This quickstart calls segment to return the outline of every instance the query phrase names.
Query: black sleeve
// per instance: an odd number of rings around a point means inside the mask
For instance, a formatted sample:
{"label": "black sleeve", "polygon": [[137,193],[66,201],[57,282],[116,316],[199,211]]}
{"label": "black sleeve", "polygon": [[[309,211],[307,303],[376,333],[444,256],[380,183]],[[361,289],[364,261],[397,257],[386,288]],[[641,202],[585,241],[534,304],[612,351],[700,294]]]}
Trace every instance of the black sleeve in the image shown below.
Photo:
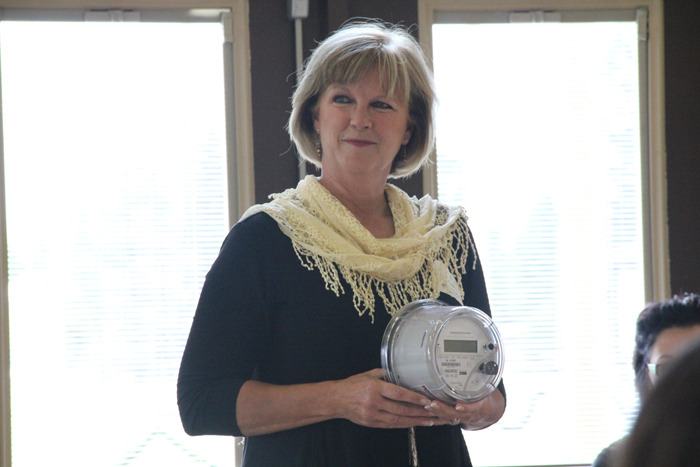
{"label": "black sleeve", "polygon": [[219,435],[241,435],[236,416],[236,402],[239,391],[244,382],[252,378],[267,339],[265,281],[259,253],[262,249],[266,232],[259,232],[265,224],[260,222],[262,214],[258,214],[234,226],[224,242],[219,255],[206,277],[182,359],[177,382],[178,406],[184,429],[190,435],[214,434]]}
{"label": "black sleeve", "polygon": [[464,292],[464,305],[477,308],[491,316],[491,309],[483,271],[480,259],[475,246],[473,246],[468,253],[466,268],[466,272],[462,277],[462,284]]}
{"label": "black sleeve", "polygon": [[[474,243],[472,248],[470,248],[467,259],[466,272],[462,277],[462,283],[465,296],[464,301],[464,305],[474,307],[480,309],[490,316],[492,315],[486,285],[482,267],[478,252]],[[502,379],[497,387],[506,399],[506,393],[503,381]],[[471,230],[469,234],[473,240]]]}

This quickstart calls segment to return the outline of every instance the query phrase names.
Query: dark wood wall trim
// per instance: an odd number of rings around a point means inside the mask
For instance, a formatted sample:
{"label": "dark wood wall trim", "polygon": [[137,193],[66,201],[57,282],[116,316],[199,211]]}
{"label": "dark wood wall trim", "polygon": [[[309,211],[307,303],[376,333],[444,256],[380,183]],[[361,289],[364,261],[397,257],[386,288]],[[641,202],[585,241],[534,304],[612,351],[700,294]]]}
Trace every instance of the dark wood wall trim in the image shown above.
{"label": "dark wood wall trim", "polygon": [[667,0],[664,7],[665,23],[665,74],[668,216],[671,287],[673,293],[693,291],[700,292],[700,28],[700,2],[693,0]]}

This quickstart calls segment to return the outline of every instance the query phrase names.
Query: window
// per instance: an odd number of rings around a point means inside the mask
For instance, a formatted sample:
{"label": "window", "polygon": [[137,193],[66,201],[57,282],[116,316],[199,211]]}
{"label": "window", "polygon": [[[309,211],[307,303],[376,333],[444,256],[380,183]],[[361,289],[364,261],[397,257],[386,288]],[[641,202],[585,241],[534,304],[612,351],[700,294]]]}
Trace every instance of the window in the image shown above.
{"label": "window", "polygon": [[647,17],[658,23],[658,3],[639,9],[527,11],[526,2],[513,2],[512,10],[496,11],[468,3],[426,2],[421,3],[421,37],[432,56],[439,100],[436,163],[426,174],[426,184],[443,202],[465,206],[484,266],[494,317],[503,335],[506,356],[504,377],[508,391],[508,409],[502,422],[486,431],[464,433],[476,466],[552,465],[589,465],[601,449],[625,434],[636,412],[637,402],[631,365],[635,320],[646,301],[666,295],[663,240],[657,235],[661,201],[652,197],[658,166],[658,127],[649,117],[657,82],[650,79],[656,45],[647,34]]}
{"label": "window", "polygon": [[252,186],[244,178],[251,165],[239,152],[249,138],[237,115],[246,109],[233,98],[233,72],[237,74],[236,86],[243,86],[248,78],[231,66],[239,44],[232,44],[232,30],[246,24],[235,18],[242,2],[230,10],[61,11],[6,10],[0,25],[0,62],[2,66],[2,137],[5,205],[2,214],[7,250],[5,308],[2,313],[3,431],[2,465],[21,467],[55,464],[77,466],[226,466],[235,463],[234,441],[227,437],[188,437],[181,428],[176,401],[176,375],[204,276],[217,254],[222,240],[241,208],[252,201]]}

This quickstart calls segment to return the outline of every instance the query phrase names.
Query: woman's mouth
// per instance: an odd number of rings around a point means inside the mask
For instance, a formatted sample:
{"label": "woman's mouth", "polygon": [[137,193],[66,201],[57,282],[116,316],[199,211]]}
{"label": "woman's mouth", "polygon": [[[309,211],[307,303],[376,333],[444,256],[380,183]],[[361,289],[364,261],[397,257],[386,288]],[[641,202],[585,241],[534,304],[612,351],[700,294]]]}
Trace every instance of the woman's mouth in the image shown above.
{"label": "woman's mouth", "polygon": [[356,147],[364,147],[376,144],[373,141],[356,139],[345,139],[344,142],[348,144],[352,145]]}

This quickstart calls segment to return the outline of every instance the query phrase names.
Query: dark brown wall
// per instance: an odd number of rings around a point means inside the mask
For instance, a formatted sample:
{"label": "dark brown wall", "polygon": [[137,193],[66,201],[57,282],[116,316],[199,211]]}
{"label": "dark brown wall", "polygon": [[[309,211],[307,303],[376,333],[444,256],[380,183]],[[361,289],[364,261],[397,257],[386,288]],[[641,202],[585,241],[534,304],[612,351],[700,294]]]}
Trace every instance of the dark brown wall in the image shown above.
{"label": "dark brown wall", "polygon": [[665,72],[667,164],[669,245],[670,253],[671,285],[672,292],[694,291],[700,292],[700,0],[667,0],[664,7],[665,21]]}
{"label": "dark brown wall", "polygon": [[[669,242],[672,292],[700,291],[700,28],[700,0],[667,0],[664,7],[665,25],[666,110]],[[253,80],[253,114],[256,198],[259,203],[266,200],[267,195],[295,185],[297,181],[296,156],[284,128],[290,111],[289,98],[293,90],[295,65],[293,23],[286,17],[286,0],[250,0],[251,63]],[[409,26],[417,24],[417,2],[408,0],[310,0],[310,15],[303,23],[305,53],[348,18],[356,16],[375,17]],[[422,194],[422,183],[419,175],[399,184],[412,194]]]}
{"label": "dark brown wall", "polygon": [[293,90],[295,65],[294,32],[293,24],[287,17],[286,0],[251,0],[249,4],[250,24],[254,157],[256,198],[257,202],[265,202],[268,195],[296,185],[297,175],[296,155],[291,148],[288,136],[284,129],[289,113],[289,99]]}

